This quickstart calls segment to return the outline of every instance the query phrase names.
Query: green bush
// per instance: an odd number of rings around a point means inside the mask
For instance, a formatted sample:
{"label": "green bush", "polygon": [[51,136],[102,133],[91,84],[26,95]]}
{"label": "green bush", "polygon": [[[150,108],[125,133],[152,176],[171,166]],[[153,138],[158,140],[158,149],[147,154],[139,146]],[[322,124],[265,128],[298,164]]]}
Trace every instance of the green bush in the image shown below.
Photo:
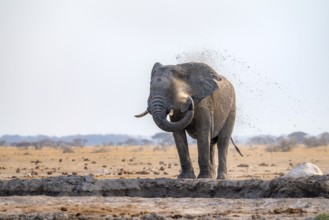
{"label": "green bush", "polygon": [[329,220],[329,213],[322,213],[318,214],[315,218],[315,220]]}

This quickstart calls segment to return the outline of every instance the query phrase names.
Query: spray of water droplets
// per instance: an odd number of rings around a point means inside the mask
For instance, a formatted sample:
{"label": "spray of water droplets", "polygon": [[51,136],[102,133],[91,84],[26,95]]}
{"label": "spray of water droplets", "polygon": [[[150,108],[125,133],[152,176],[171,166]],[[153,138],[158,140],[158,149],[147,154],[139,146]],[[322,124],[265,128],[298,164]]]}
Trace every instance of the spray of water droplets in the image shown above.
{"label": "spray of water droplets", "polygon": [[184,52],[176,55],[176,59],[177,63],[194,62],[201,62],[207,64],[216,70],[219,74],[223,75],[231,81],[235,87],[237,99],[237,119],[235,128],[240,133],[249,135],[264,134],[271,135],[272,133],[271,126],[278,122],[270,116],[277,106],[278,101],[276,97],[285,96],[294,104],[295,111],[300,111],[300,100],[294,97],[290,94],[289,89],[285,87],[271,78],[268,73],[262,73],[256,70],[258,69],[250,65],[245,61],[230,53],[226,49],[222,52],[218,51],[204,49],[206,50],[190,51]]}

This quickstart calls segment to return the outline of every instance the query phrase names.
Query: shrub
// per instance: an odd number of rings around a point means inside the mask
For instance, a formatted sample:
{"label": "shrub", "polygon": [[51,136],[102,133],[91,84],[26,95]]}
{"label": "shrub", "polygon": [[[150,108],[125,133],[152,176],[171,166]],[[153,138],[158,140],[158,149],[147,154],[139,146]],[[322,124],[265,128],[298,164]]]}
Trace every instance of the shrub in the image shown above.
{"label": "shrub", "polygon": [[315,218],[315,220],[329,220],[329,213],[322,213],[318,214]]}
{"label": "shrub", "polygon": [[279,138],[278,143],[274,145],[271,145],[266,148],[266,151],[271,152],[288,152],[292,150],[296,145],[297,143],[295,139],[293,138]]}
{"label": "shrub", "polygon": [[311,137],[310,137],[304,140],[304,142],[305,146],[310,147],[317,147],[326,145],[326,141],[325,143],[321,138],[318,138],[313,136]]}
{"label": "shrub", "polygon": [[166,152],[170,147],[169,145],[163,145],[159,146],[159,145],[153,148],[154,153],[156,151],[162,151]]}
{"label": "shrub", "polygon": [[74,149],[73,151],[72,147],[70,147],[66,146],[62,148],[62,152],[65,153],[74,153]]}
{"label": "shrub", "polygon": [[109,152],[109,148],[103,147],[95,147],[95,149],[91,152],[94,153],[105,153]]}
{"label": "shrub", "polygon": [[269,135],[259,135],[255,136],[250,139],[249,139],[248,143],[251,144],[265,145],[270,144],[275,144],[276,142],[276,137]]}

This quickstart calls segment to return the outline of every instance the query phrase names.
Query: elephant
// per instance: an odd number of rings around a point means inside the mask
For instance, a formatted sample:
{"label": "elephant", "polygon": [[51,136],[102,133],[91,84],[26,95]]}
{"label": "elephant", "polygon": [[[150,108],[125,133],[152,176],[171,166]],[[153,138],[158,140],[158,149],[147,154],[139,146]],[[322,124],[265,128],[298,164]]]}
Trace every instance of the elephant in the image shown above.
{"label": "elephant", "polygon": [[[193,138],[197,140],[198,156],[198,162],[200,170],[197,178],[215,178],[216,174],[214,160],[215,144],[217,144],[218,152],[218,158],[217,179],[227,179],[227,156],[229,143],[230,139],[240,154],[241,154],[231,138],[236,116],[236,101],[234,87],[226,78],[216,73],[215,70],[206,64],[193,62],[174,65],[163,65],[157,62],[153,67],[151,73],[150,92],[148,100],[148,106],[145,112],[134,116],[141,117],[151,114],[156,125],[161,129],[168,132],[172,132],[180,160],[181,172],[177,178],[196,179],[189,152],[186,132]],[[169,114],[170,121],[166,118]]]}

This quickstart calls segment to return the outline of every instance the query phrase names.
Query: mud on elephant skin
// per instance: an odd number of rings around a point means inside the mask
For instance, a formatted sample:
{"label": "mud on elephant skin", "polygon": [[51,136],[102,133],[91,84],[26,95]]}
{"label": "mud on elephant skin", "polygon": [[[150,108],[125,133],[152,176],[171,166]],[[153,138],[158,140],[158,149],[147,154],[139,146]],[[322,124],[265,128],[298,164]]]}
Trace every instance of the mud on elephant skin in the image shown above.
{"label": "mud on elephant skin", "polygon": [[[186,135],[186,131],[192,138],[197,139],[198,153],[198,160],[200,171],[198,178],[212,178],[216,176],[214,160],[214,148],[217,143],[219,163],[217,170],[217,179],[223,179],[227,178],[227,155],[229,143],[234,125],[236,112],[235,95],[234,89],[231,83],[224,77],[219,75],[208,65],[201,63],[187,63],[175,65],[163,65],[159,63],[155,63],[152,70],[151,75],[150,91],[147,110],[135,117],[142,117],[149,113],[158,127],[165,131],[173,133],[181,164],[181,172],[178,178],[196,178],[191,162]],[[170,115],[170,121],[167,120],[167,115]]]}

